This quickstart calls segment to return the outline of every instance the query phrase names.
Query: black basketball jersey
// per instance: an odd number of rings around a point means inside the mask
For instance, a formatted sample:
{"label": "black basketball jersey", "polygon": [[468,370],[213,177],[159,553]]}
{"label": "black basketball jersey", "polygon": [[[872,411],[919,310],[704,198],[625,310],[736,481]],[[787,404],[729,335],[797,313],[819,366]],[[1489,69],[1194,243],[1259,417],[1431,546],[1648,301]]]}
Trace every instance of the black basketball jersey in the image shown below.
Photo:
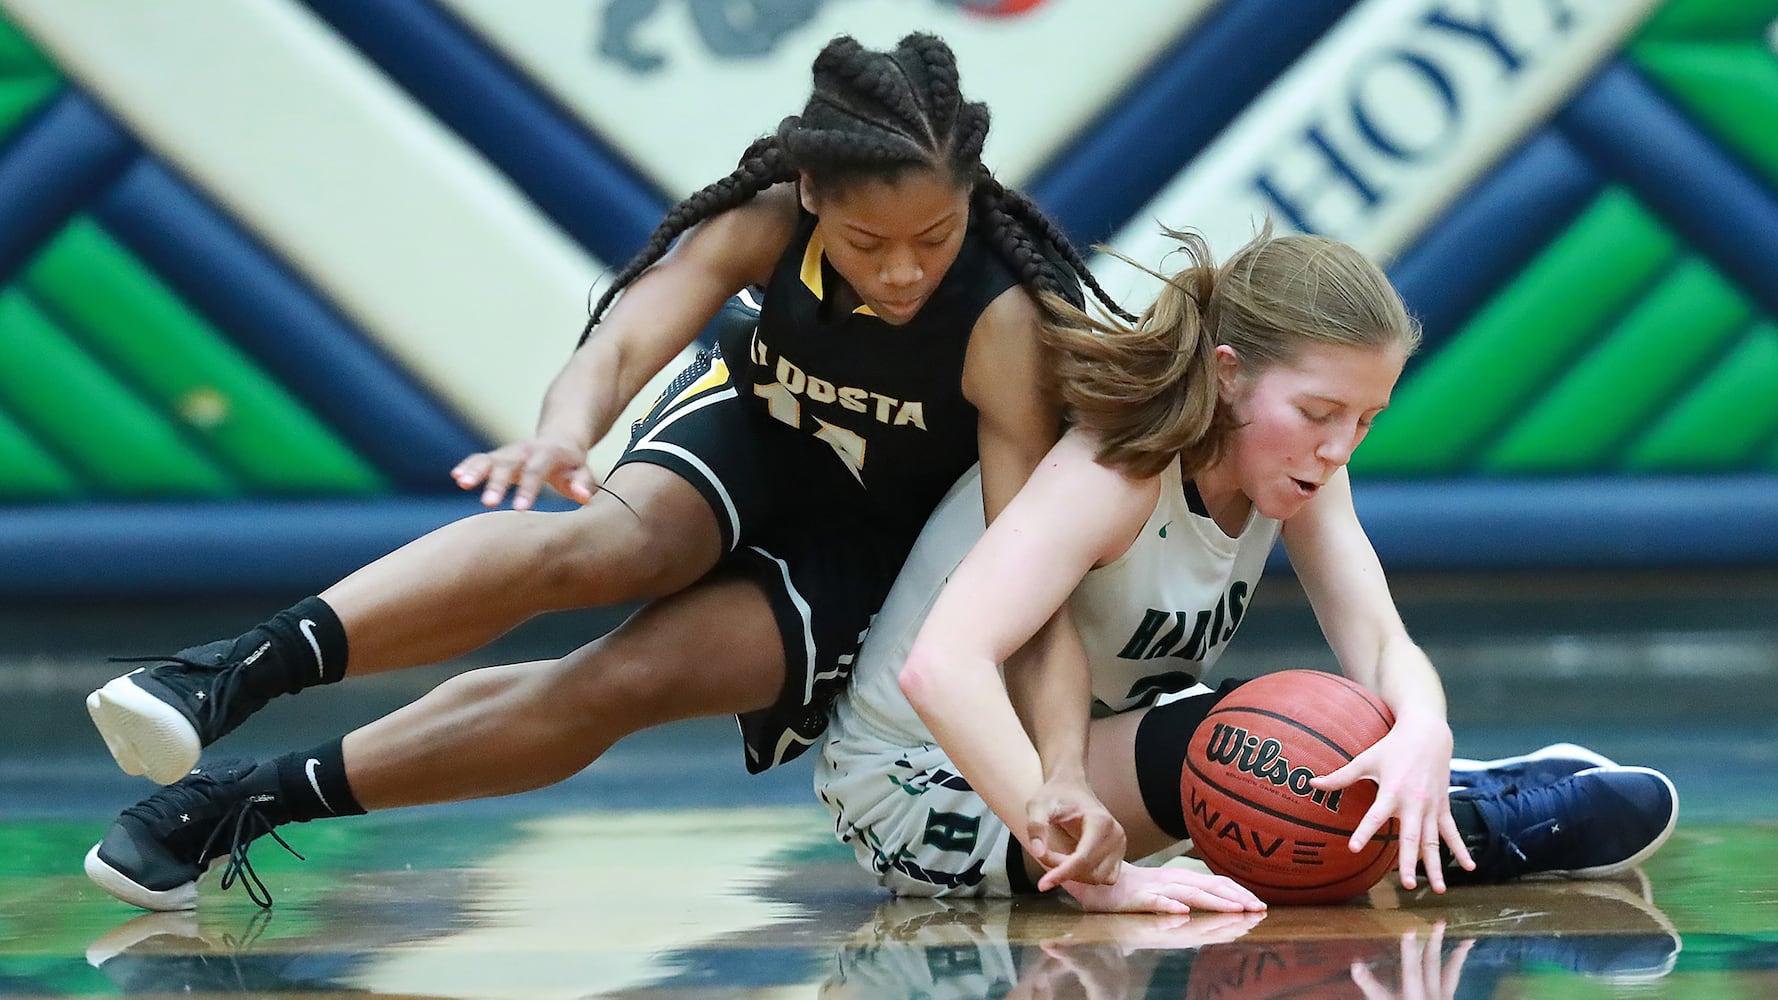
{"label": "black basketball jersey", "polygon": [[772,422],[793,427],[827,447],[810,449],[810,462],[838,462],[863,489],[863,502],[875,518],[916,530],[954,481],[977,460],[977,412],[962,393],[962,370],[972,328],[985,307],[1018,280],[982,238],[978,219],[973,211],[958,256],[921,310],[904,326],[889,325],[863,306],[842,315],[822,307],[826,293],[844,283],[825,258],[813,215],[803,212],[794,236],[767,284],[757,329],[730,331],[720,345],[737,387]]}

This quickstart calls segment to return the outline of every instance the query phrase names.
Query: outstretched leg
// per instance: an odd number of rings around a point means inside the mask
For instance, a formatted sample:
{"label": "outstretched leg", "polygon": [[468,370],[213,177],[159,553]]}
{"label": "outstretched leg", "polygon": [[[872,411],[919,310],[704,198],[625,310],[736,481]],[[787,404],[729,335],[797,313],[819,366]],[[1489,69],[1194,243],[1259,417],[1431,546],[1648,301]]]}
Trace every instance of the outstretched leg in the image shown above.
{"label": "outstretched leg", "polygon": [[150,909],[179,909],[196,905],[196,881],[210,860],[229,855],[231,871],[256,887],[244,862],[247,842],[281,824],[409,805],[511,794],[557,782],[583,769],[623,736],[670,720],[759,710],[778,698],[785,679],[781,635],[765,596],[752,582],[720,577],[649,605],[612,633],[562,659],[481,669],[453,678],[414,703],[325,746],[261,762],[215,762],[127,810],[87,857],[88,876],[119,899]]}
{"label": "outstretched leg", "polygon": [[316,598],[308,598],[237,638],[193,647],[115,679],[87,697],[88,711],[120,767],[164,784],[177,780],[195,764],[201,749],[232,730],[273,696],[352,676],[434,662],[473,650],[541,611],[610,604],[671,594],[708,573],[722,553],[722,536],[708,500],[688,481],[659,466],[637,463],[621,466],[587,506],[567,513],[489,512],[446,525],[349,576]]}

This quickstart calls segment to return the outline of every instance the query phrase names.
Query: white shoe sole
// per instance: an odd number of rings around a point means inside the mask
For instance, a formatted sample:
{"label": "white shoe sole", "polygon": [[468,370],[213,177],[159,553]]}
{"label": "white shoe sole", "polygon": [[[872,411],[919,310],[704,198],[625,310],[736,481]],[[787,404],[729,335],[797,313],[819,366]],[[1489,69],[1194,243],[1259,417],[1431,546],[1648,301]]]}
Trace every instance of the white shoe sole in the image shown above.
{"label": "white shoe sole", "polygon": [[1587,762],[1589,767],[1615,767],[1619,764],[1604,754],[1594,753],[1579,744],[1551,744],[1549,746],[1516,756],[1503,756],[1494,760],[1471,760],[1465,756],[1452,756],[1451,761],[1451,772],[1454,776],[1464,770],[1487,770],[1553,758],[1570,758]]}
{"label": "white shoe sole", "polygon": [[210,943],[201,939],[196,909],[154,912],[136,915],[95,940],[87,948],[85,955],[88,965],[98,968],[113,958],[134,948],[143,942],[156,937],[170,937],[184,939],[200,950],[208,947]]}
{"label": "white shoe sole", "polygon": [[1453,758],[1451,766],[1452,772],[1481,770],[1518,765],[1540,760],[1555,758],[1568,758],[1587,761],[1590,767],[1616,767],[1615,762],[1583,746],[1565,742],[1546,746],[1528,754],[1491,760],[1479,760],[1463,758]]}
{"label": "white shoe sole", "polygon": [[1576,879],[1595,879],[1608,878],[1632,869],[1651,856],[1668,840],[1676,826],[1679,813],[1679,799],[1676,789],[1666,775],[1651,768],[1631,766],[1612,768],[1618,772],[1628,772],[1648,774],[1657,778],[1665,785],[1673,803],[1673,809],[1663,830],[1641,850],[1627,859],[1608,865],[1576,870],[1550,872],[1554,876]]}
{"label": "white shoe sole", "polygon": [[120,768],[130,775],[144,775],[162,785],[172,784],[189,773],[199,760],[201,746],[196,731],[177,710],[136,685],[128,674],[114,679],[87,696],[86,706],[94,724]]}
{"label": "white shoe sole", "polygon": [[142,887],[106,863],[98,854],[99,847],[95,845],[86,855],[85,870],[89,878],[101,888],[118,899],[144,909],[158,911],[186,910],[195,908],[197,903],[197,890],[195,880],[168,890],[158,891]]}

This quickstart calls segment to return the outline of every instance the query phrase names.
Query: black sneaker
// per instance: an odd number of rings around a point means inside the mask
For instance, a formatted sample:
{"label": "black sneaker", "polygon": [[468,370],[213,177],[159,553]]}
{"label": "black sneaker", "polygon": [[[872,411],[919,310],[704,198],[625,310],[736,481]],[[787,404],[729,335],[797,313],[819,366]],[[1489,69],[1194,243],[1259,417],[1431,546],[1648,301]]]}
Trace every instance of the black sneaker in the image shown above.
{"label": "black sneaker", "polygon": [[178,781],[196,766],[202,749],[232,730],[268,701],[272,693],[252,691],[242,680],[243,668],[265,654],[271,643],[263,639],[255,644],[230,639],[189,648],[169,657],[147,660],[147,665],[112,680],[88,696],[85,706],[116,762],[126,773],[144,775],[162,785]]}
{"label": "black sneaker", "polygon": [[1481,816],[1486,838],[1480,850],[1471,849],[1478,867],[1472,873],[1453,866],[1446,869],[1447,880],[1458,884],[1497,883],[1532,875],[1574,878],[1602,878],[1624,872],[1652,855],[1669,838],[1678,818],[1678,798],[1673,784],[1660,772],[1644,767],[1593,767],[1551,783],[1518,787],[1457,789],[1450,794],[1453,801],[1471,801]]}
{"label": "black sneaker", "polygon": [[1615,762],[1585,747],[1571,743],[1556,743],[1541,748],[1528,754],[1485,761],[1454,757],[1451,763],[1450,786],[1488,789],[1549,783],[1590,768],[1616,766]]}
{"label": "black sneaker", "polygon": [[189,909],[196,905],[196,882],[212,862],[227,857],[221,888],[228,889],[238,879],[244,883],[250,898],[262,907],[271,906],[270,894],[247,860],[248,844],[267,832],[296,857],[302,857],[273,830],[290,818],[281,801],[275,765],[236,760],[207,765],[123,811],[102,840],[86,856],[85,871],[96,884],[121,900],[149,910]]}

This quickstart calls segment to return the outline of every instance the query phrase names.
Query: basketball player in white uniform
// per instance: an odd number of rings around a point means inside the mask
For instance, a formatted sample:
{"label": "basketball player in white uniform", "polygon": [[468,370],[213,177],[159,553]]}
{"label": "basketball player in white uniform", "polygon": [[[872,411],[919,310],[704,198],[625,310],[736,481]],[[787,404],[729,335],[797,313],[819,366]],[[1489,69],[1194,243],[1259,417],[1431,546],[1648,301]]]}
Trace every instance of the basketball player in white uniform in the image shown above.
{"label": "basketball player in white uniform", "polygon": [[[1215,407],[1228,418],[1201,422],[1211,448],[1168,453],[1129,474],[1148,436],[1121,454],[1106,446],[1120,432],[1114,420],[1090,413],[1069,431],[985,535],[978,477],[966,474],[931,517],[865,640],[850,688],[836,703],[814,782],[836,819],[836,833],[888,889],[907,895],[1004,895],[1054,889],[1073,848],[1143,859],[1186,840],[1178,781],[1192,729],[1237,680],[1212,690],[1199,684],[1239,626],[1273,544],[1280,537],[1343,670],[1389,703],[1397,722],[1388,737],[1315,785],[1329,790],[1372,778],[1381,791],[1351,839],[1356,850],[1394,818],[1401,822],[1400,880],[1413,889],[1421,865],[1435,891],[1457,881],[1498,881],[1540,872],[1587,877],[1621,872],[1651,854],[1672,830],[1678,801],[1666,777],[1565,745],[1499,763],[1453,762],[1442,689],[1429,661],[1405,633],[1376,557],[1356,518],[1344,465],[1387,400],[1419,333],[1382,274],[1348,247],[1315,237],[1259,238],[1222,268],[1177,279],[1141,325],[1209,320],[1196,368],[1214,372]],[[1253,909],[1259,901],[1229,880],[1177,868],[1139,868],[1112,857],[1107,886],[1069,879],[1066,886],[1087,909]],[[1083,718],[1080,745],[1037,748],[1027,734],[1033,713],[1070,710]],[[1067,820],[1108,810],[1125,837],[1089,841]],[[1032,654],[1060,617],[1071,619],[1080,641]],[[1008,688],[1024,691],[1016,713]]]}

